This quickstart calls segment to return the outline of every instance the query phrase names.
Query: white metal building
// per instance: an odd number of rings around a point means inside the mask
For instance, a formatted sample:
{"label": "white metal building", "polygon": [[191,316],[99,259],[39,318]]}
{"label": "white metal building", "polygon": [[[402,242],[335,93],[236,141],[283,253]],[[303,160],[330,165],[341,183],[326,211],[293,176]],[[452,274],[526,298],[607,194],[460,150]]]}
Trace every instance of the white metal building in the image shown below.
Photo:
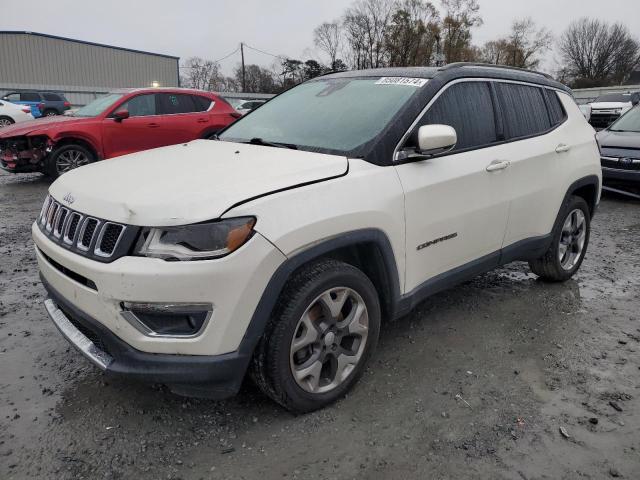
{"label": "white metal building", "polygon": [[97,96],[116,88],[162,86],[172,87],[179,86],[179,57],[141,51],[37,33],[22,31],[0,31],[0,95],[10,91],[39,90],[63,92],[71,103],[81,105],[88,103]]}

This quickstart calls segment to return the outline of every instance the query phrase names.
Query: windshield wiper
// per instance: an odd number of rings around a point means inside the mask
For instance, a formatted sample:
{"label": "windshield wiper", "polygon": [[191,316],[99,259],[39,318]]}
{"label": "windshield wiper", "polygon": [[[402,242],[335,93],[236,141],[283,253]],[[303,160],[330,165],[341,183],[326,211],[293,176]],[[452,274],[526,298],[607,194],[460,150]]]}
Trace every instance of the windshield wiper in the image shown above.
{"label": "windshield wiper", "polygon": [[258,137],[254,137],[246,143],[257,145],[268,146],[280,148],[287,148],[296,150],[298,149],[297,145],[293,144],[276,142],[267,141],[263,139]]}

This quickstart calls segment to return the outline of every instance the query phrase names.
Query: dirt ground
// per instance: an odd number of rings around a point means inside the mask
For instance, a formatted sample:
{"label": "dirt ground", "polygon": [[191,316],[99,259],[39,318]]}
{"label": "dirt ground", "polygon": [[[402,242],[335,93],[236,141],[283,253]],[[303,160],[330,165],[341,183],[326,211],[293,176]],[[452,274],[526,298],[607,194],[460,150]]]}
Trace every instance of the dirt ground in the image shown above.
{"label": "dirt ground", "polygon": [[338,479],[563,479],[640,478],[640,204],[620,197],[605,197],[595,218],[588,254],[578,276],[562,285],[538,282],[524,263],[514,263],[429,299],[409,316],[383,326],[380,345],[367,372],[349,397],[322,411],[297,417],[280,409],[248,384],[237,398],[221,402],[187,399],[173,395],[160,386],[143,385],[106,377],[69,346],[46,316],[29,230],[49,185],[41,175],[0,176],[0,479]]}

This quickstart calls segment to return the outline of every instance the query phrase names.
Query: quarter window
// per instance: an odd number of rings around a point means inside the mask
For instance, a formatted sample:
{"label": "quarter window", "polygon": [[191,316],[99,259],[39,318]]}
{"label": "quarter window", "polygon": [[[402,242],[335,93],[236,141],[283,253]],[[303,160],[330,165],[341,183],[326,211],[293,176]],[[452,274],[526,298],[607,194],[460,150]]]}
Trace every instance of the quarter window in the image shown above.
{"label": "quarter window", "polygon": [[195,104],[196,111],[199,112],[207,111],[211,105],[212,101],[211,99],[196,95],[195,94],[192,98]]}
{"label": "quarter window", "polygon": [[548,100],[549,108],[549,112],[553,126],[558,125],[563,122],[563,121],[566,116],[566,114],[557,93],[555,91],[547,89],[546,92]]}
{"label": "quarter window", "polygon": [[139,95],[125,102],[118,110],[128,110],[130,117],[148,116],[157,115],[156,102],[156,94],[142,94],[144,95]]}
{"label": "quarter window", "polygon": [[498,97],[500,101],[503,113],[505,134],[507,139],[536,135],[548,130],[551,128],[551,122],[541,88],[526,85],[503,83],[496,83]]}
{"label": "quarter window", "polygon": [[453,151],[486,146],[496,142],[497,138],[495,115],[490,88],[487,82],[463,82],[451,86],[442,93],[428,110],[421,121],[412,134],[410,142],[412,146],[417,146],[417,132],[420,126],[432,124],[442,124],[451,126],[457,131],[457,143]]}

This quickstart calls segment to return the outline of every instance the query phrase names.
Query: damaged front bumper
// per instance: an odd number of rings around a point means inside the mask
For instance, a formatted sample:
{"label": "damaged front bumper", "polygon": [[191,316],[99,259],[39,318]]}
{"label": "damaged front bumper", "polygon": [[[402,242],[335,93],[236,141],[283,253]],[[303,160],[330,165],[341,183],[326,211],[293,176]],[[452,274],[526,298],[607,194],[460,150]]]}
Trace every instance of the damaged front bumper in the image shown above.
{"label": "damaged front bumper", "polygon": [[53,146],[52,140],[45,136],[20,136],[0,139],[0,168],[6,171],[14,173],[18,173],[42,171],[44,166],[44,162],[51,151]]}

